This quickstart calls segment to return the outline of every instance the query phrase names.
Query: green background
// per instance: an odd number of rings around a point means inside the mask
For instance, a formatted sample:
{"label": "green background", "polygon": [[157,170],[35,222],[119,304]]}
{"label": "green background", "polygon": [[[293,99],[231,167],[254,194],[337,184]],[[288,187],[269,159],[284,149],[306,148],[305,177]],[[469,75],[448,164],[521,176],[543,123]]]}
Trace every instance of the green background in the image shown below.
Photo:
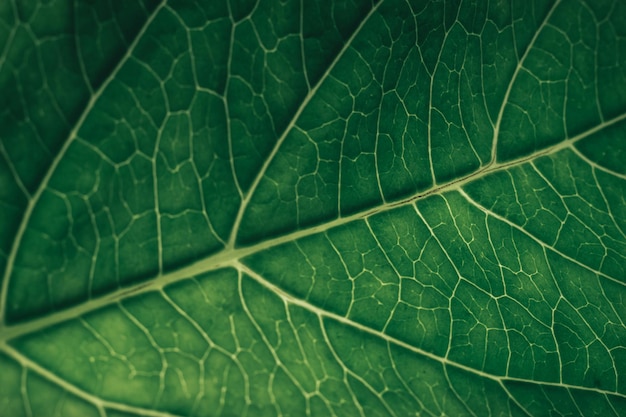
{"label": "green background", "polygon": [[11,1],[0,3],[0,413],[7,416],[427,416],[626,416],[626,4],[622,1],[285,1]]}

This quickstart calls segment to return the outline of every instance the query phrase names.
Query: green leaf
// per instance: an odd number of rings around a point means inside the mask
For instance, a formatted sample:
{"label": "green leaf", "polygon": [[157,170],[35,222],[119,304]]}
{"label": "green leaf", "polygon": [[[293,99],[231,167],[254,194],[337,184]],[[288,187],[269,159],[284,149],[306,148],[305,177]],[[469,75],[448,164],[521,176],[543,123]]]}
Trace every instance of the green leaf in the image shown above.
{"label": "green leaf", "polygon": [[278,2],[273,0],[85,1],[53,0],[0,2],[0,410],[2,416],[445,416],[626,416],[626,4],[621,0],[476,2],[415,0]]}

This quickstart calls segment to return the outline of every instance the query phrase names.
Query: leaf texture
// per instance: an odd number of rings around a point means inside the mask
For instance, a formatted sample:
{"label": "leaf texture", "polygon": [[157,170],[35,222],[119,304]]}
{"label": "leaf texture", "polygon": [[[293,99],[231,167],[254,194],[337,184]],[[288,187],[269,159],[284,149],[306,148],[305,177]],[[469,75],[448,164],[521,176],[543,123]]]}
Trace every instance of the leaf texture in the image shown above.
{"label": "leaf texture", "polygon": [[626,29],[626,5],[621,1],[306,1],[282,3],[274,0],[75,2],[67,0],[12,2],[0,4],[0,414],[10,416],[557,416],[625,416],[626,404]]}

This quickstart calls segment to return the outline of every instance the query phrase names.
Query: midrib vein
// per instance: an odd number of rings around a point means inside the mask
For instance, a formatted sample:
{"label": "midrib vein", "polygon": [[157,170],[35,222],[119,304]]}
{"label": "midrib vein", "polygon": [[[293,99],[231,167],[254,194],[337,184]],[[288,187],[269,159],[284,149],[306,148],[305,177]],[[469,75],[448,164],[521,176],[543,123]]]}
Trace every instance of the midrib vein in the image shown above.
{"label": "midrib vein", "polygon": [[458,189],[468,183],[492,173],[508,169],[563,150],[570,147],[577,142],[607,127],[626,119],[625,113],[563,142],[512,161],[490,164],[475,172],[453,181],[421,192],[401,200],[387,203],[317,225],[280,236],[246,247],[227,249],[175,270],[159,274],[150,280],[139,282],[57,312],[53,312],[41,317],[8,326],[0,327],[0,348],[10,340],[45,329],[59,323],[76,318],[131,297],[153,291],[160,291],[166,286],[196,276],[223,268],[231,267],[236,268],[240,260],[246,257],[283,244],[330,230],[355,221],[362,220],[374,215],[412,204],[429,196]]}

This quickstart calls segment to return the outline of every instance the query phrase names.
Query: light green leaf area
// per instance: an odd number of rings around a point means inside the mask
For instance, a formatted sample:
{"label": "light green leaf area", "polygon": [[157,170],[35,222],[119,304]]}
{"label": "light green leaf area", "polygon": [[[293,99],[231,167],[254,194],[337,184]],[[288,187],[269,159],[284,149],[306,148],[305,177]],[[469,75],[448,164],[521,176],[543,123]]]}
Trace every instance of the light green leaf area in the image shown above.
{"label": "light green leaf area", "polygon": [[0,416],[83,417],[198,416],[626,416],[626,5],[622,0],[500,1],[302,1],[248,0],[21,1],[0,1]]}

